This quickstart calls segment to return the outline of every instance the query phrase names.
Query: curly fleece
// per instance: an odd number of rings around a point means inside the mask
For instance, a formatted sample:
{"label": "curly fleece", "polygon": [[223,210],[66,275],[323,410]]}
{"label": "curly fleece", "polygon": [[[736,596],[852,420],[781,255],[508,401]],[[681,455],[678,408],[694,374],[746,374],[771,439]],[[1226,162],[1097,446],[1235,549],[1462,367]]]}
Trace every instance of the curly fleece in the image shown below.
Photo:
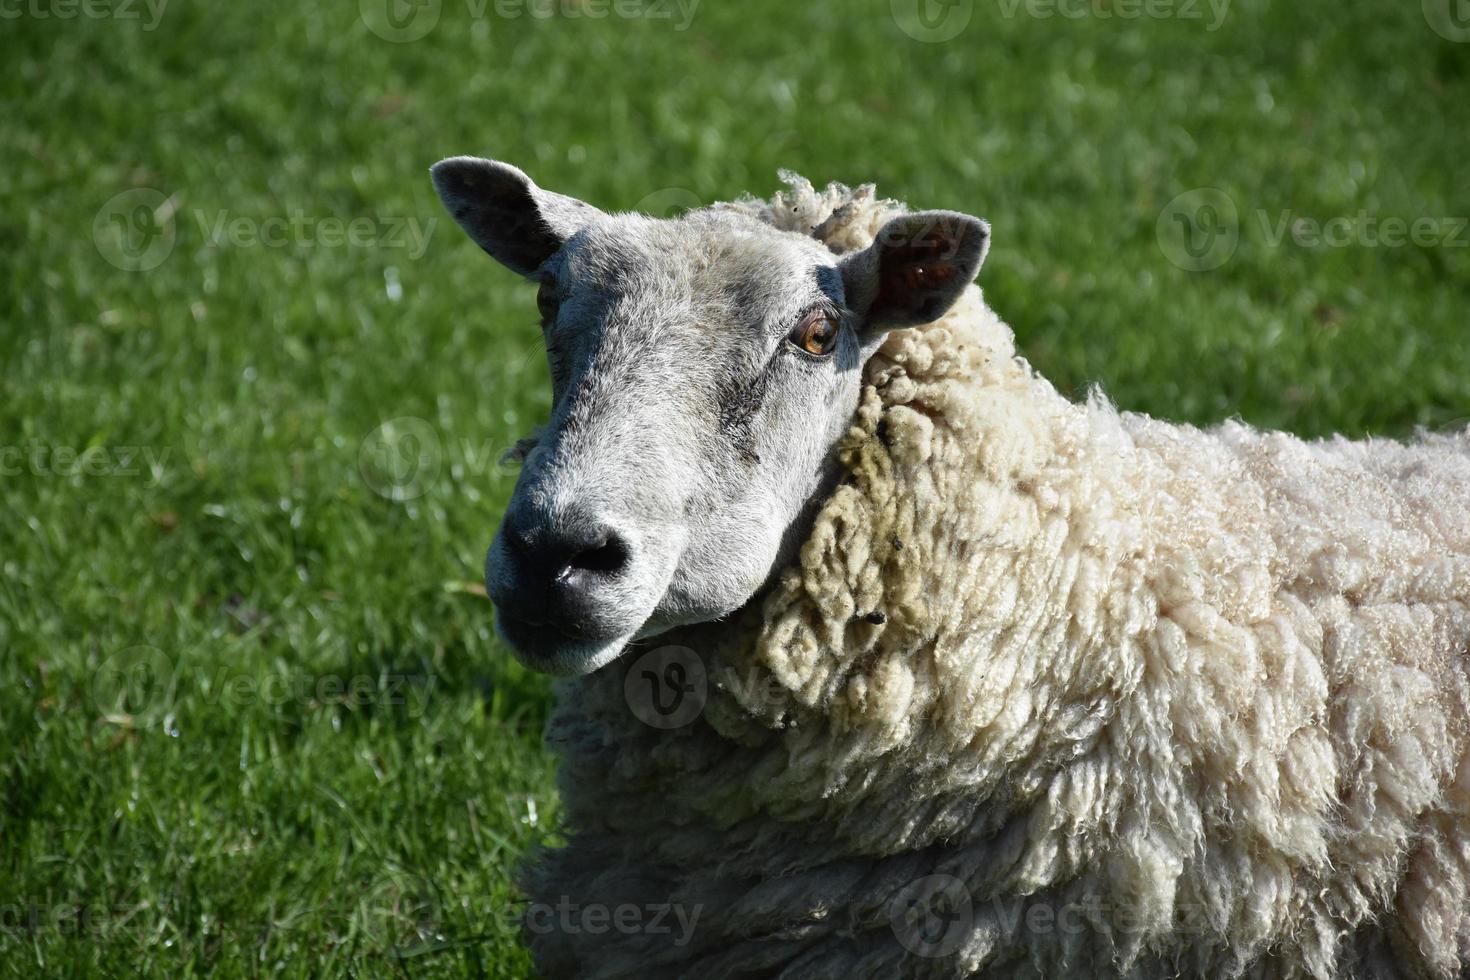
{"label": "curly fleece", "polygon": [[[541,852],[522,874],[533,907],[677,907],[693,929],[587,927],[592,918],[527,917],[526,939],[547,976],[644,977],[1407,976],[1456,977],[1470,960],[1470,431],[1401,442],[1304,441],[1231,422],[1206,431],[1117,411],[1101,397],[1069,402],[1016,355],[1012,333],[971,289],[941,321],[893,334],[867,367],[860,408],[839,451],[846,476],[820,509],[798,559],[766,594],[730,619],[658,639],[693,651],[709,675],[708,700],[694,722],[667,731],[637,719],[624,688],[640,649],[589,677],[561,682],[548,740],[561,754],[566,846]],[[836,184],[821,192],[795,177],[772,201],[723,204],[847,251],[865,246],[901,206]],[[941,930],[915,931],[911,913],[932,898]]]}

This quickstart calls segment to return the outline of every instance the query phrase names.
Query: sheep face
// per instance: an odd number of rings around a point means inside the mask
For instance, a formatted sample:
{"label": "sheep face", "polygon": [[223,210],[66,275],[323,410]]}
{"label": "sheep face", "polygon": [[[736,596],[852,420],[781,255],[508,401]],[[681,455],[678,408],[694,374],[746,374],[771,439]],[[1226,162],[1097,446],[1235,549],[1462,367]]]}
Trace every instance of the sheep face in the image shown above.
{"label": "sheep face", "polygon": [[678,626],[720,618],[751,601],[800,541],[813,511],[836,476],[835,446],[849,424],[858,400],[863,365],[888,330],[938,319],[974,277],[985,252],[989,231],[980,220],[946,211],[904,215],[889,222],[870,249],[838,257],[814,238],[783,231],[733,211],[699,210],[667,221],[634,214],[609,215],[576,200],[540,189],[516,168],[492,161],[461,157],[443,161],[432,170],[436,188],[455,219],[491,257],[536,283],[553,388],[552,414],[529,455],[487,559],[486,579],[501,635],[526,665],[551,673],[584,674],[614,659],[628,643]]}

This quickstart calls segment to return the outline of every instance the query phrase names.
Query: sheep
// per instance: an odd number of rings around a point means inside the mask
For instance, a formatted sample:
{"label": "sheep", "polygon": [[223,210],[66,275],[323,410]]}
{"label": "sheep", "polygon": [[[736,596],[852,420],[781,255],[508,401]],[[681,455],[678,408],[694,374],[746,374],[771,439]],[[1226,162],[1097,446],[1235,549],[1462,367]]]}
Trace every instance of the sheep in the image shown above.
{"label": "sheep", "polygon": [[[471,236],[497,259],[541,283],[556,400],[547,429],[527,444],[526,467],[486,568],[504,637],[527,664],[561,674],[546,739],[558,753],[566,840],[526,864],[524,934],[540,972],[551,977],[1459,977],[1470,961],[1470,430],[1400,441],[1303,440],[1233,421],[1205,430],[1118,411],[1099,393],[1074,403],[1032,370],[974,284],[989,227],[944,211],[912,214],[867,186],[818,189],[796,177],[767,203],[748,198],[667,221],[608,215],[544,190],[505,164],[456,157],[433,171],[440,195]],[[701,546],[698,493],[677,488],[711,474],[739,501],[750,481],[810,495],[771,513],[781,535],[738,513],[738,535]],[[737,418],[747,428],[724,431],[722,376],[789,355],[769,384],[811,417]],[[770,347],[810,336],[779,325],[808,319],[805,288],[827,297],[841,365]],[[685,546],[674,571],[639,579],[648,527]],[[794,390],[827,368],[841,383],[822,392],[841,428]],[[566,518],[589,483],[601,518]],[[699,572],[736,594],[700,604]],[[634,621],[601,622],[603,601],[635,609]],[[511,581],[539,560],[553,584]],[[758,461],[770,452],[790,474],[782,483]],[[827,464],[797,474],[814,442]],[[751,551],[772,564],[764,578],[746,566]],[[558,519],[578,529],[549,539]]]}

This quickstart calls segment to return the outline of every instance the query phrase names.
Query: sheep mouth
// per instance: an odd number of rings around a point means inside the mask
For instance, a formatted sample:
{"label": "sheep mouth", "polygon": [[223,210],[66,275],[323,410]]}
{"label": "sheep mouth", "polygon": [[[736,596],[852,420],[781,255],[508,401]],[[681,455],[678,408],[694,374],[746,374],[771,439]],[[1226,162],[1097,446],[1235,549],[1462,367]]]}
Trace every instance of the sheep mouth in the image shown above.
{"label": "sheep mouth", "polygon": [[522,664],[535,671],[560,676],[577,676],[589,673],[614,660],[633,638],[632,634],[597,630],[584,623],[561,622],[555,623],[537,618],[519,616],[496,607],[496,632]]}

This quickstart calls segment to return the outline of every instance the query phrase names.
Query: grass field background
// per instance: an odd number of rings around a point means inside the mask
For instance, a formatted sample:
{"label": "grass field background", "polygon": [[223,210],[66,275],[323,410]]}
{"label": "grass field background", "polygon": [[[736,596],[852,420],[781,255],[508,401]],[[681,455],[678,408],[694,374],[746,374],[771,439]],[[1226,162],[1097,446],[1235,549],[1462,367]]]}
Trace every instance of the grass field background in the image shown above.
{"label": "grass field background", "polygon": [[1004,0],[790,4],[784,0],[575,2],[237,3],[23,0],[0,13],[0,678],[0,974],[526,976],[509,873],[519,853],[558,831],[552,762],[539,745],[549,685],[514,666],[492,636],[490,608],[475,583],[514,474],[495,460],[549,405],[531,293],[466,242],[433,198],[425,170],[439,157],[467,151],[514,161],[547,186],[610,208],[671,208],[775,189],[782,166],[817,180],[876,181],[885,195],[987,216],[995,239],[981,282],[1034,364],[1068,392],[1100,382],[1123,407],[1203,424],[1230,416],[1306,434],[1403,435],[1470,417],[1470,23],[1462,4],[1319,0],[1151,3]]}

